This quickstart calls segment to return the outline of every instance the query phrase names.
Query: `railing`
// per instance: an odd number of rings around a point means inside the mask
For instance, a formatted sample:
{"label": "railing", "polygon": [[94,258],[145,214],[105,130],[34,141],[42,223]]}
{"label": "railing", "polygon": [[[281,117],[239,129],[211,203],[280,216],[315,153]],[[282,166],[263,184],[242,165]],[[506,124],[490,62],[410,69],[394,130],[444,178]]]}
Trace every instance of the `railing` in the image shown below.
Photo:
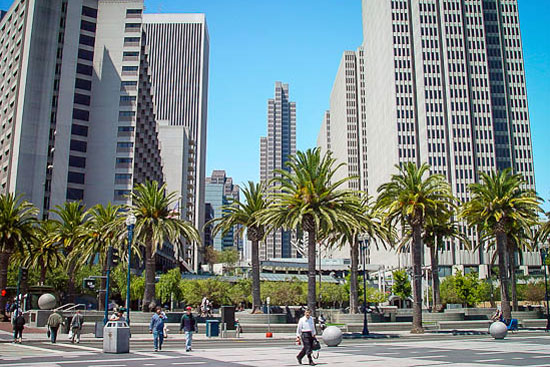
{"label": "railing", "polygon": [[72,311],[77,309],[80,307],[82,307],[84,309],[86,309],[86,305],[84,304],[79,304],[69,303],[67,304],[66,304],[54,309],[53,311],[55,312],[60,311]]}

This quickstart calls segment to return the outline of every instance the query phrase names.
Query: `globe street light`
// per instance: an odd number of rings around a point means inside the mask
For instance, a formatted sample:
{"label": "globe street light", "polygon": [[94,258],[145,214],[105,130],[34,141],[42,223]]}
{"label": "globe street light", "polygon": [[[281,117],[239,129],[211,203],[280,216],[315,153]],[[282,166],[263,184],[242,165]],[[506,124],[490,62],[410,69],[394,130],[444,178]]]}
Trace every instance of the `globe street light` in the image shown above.
{"label": "globe street light", "polygon": [[131,254],[132,242],[134,226],[136,222],[136,218],[134,214],[130,213],[127,217],[125,222],[127,226],[128,236],[128,259],[127,282],[126,306],[127,317],[127,321],[128,325],[130,322],[130,294],[131,272]]}
{"label": "globe street light", "polygon": [[550,244],[548,242],[544,242],[546,243],[541,244],[540,248],[541,260],[544,271],[545,285],[545,291],[546,311],[546,315],[547,319],[546,330],[547,332],[550,331],[550,317],[549,302],[548,304],[549,298],[548,293],[547,270],[546,259],[549,253]]}

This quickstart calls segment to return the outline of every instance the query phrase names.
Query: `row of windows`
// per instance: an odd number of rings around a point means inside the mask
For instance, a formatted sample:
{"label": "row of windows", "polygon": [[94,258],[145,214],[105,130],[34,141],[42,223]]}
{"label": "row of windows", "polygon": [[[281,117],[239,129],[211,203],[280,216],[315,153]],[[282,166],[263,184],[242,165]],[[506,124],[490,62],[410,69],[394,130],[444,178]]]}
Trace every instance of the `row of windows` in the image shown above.
{"label": "row of windows", "polygon": [[86,158],[82,157],[79,157],[71,155],[69,157],[69,166],[74,167],[81,168],[85,168],[86,166]]}
{"label": "row of windows", "polygon": [[92,22],[87,21],[83,19],[81,21],[81,29],[86,31],[93,32],[95,33],[96,29],[96,24]]}
{"label": "row of windows", "polygon": [[75,140],[71,139],[70,144],[70,149],[74,151],[82,152],[86,152],[87,150],[87,143],[84,141]]}
{"label": "row of windows", "polygon": [[73,119],[75,119],[85,121],[89,121],[89,111],[76,108],[73,108]]}
{"label": "row of windows", "polygon": [[91,101],[91,97],[88,95],[84,95],[79,93],[75,93],[74,96],[74,103],[83,105],[88,106],[89,106]]}
{"label": "row of windows", "polygon": [[84,191],[80,189],[71,188],[67,188],[67,191],[66,196],[67,200],[83,200],[84,198]]}
{"label": "row of windows", "polygon": [[83,50],[85,49],[79,49],[78,52],[78,58],[90,61],[93,61],[93,55],[94,55],[93,51]]}
{"label": "row of windows", "polygon": [[79,43],[83,45],[89,46],[93,47],[95,43],[95,37],[88,36],[83,34],[81,34],[79,39]]}
{"label": "row of windows", "polygon": [[91,89],[92,84],[90,80],[80,79],[81,78],[76,78],[75,81],[75,88],[77,88],[90,91]]}
{"label": "row of windows", "polygon": [[81,184],[85,184],[85,174],[83,173],[73,172],[69,171],[68,174],[67,182],[70,183]]}
{"label": "row of windows", "polygon": [[97,18],[97,9],[86,6],[83,6],[82,9],[82,15],[87,16],[93,18]]}
{"label": "row of windows", "polygon": [[93,72],[93,67],[90,65],[86,65],[79,63],[77,63],[77,67],[76,69],[77,73],[85,75],[92,76]]}

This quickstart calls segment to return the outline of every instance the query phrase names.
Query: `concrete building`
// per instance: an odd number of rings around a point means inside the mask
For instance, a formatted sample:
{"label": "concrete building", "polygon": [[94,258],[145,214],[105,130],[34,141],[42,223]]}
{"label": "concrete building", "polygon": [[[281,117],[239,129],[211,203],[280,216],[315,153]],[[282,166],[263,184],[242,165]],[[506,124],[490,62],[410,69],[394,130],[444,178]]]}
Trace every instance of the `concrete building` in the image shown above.
{"label": "concrete building", "polygon": [[[291,156],[296,154],[296,103],[290,101],[289,90],[288,84],[284,84],[280,82],[275,82],[275,94],[274,98],[268,100],[267,126],[267,136],[260,139],[260,180],[267,183],[276,175],[275,170],[288,169],[285,164]],[[278,230],[268,236],[264,242],[260,244],[259,255],[261,259],[266,260],[272,258],[280,258],[295,257],[296,254],[290,243],[291,237],[291,231]]]}
{"label": "concrete building", "polygon": [[[240,190],[238,185],[234,185],[232,177],[227,177],[225,170],[213,170],[211,177],[206,177],[205,200],[207,204],[211,209],[213,213],[212,218],[220,218],[224,216],[223,206],[231,204],[231,200],[239,200]],[[221,251],[228,249],[233,249],[242,252],[242,241],[238,234],[239,228],[235,227],[224,235],[220,232],[215,236],[210,236],[210,242],[205,244],[207,246],[212,246],[214,250]]]}
{"label": "concrete building", "polygon": [[[525,177],[528,188],[534,188],[535,183],[521,39],[517,4],[516,0],[439,1],[435,0],[363,0],[363,21],[365,60],[366,106],[368,157],[368,192],[374,195],[379,186],[390,179],[390,175],[395,172],[394,165],[409,161],[419,164],[426,162],[432,166],[432,172],[442,174],[449,180],[454,194],[462,201],[469,200],[468,185],[479,180],[479,173],[511,168]],[[481,275],[486,274],[490,256],[482,247],[477,251],[467,251],[462,244],[448,241],[439,257],[444,269],[454,265],[468,271],[479,271]],[[394,265],[407,264],[409,260],[406,254],[399,258],[383,251],[373,251],[371,262]],[[527,272],[527,266],[541,264],[537,253],[525,253],[522,265]],[[477,239],[472,229],[462,228],[475,243]]]}
{"label": "concrete building", "polygon": [[[164,181],[168,172],[172,183],[172,172],[186,172],[180,180],[186,184],[197,181],[192,163],[205,159],[205,134],[199,148],[192,134],[179,131],[168,135],[181,138],[176,147],[168,141],[166,150],[179,151],[185,165],[174,167],[174,162],[165,158],[173,155],[161,154],[160,127],[171,123],[157,124],[154,76],[158,62],[154,47],[148,44],[143,19],[143,0],[16,0],[0,21],[0,69],[2,73],[0,80],[0,119],[2,126],[0,133],[0,183],[2,192],[17,192],[41,209],[41,216],[46,218],[52,209],[68,200],[80,200],[88,207],[101,203],[127,204],[134,184],[151,180]],[[174,258],[171,247],[168,243],[158,255],[158,267],[163,268],[173,266]],[[162,80],[168,89],[172,89],[180,80]],[[195,192],[185,186],[186,199]],[[206,116],[199,122],[205,132]],[[166,65],[172,55],[166,55]],[[207,91],[201,91],[204,98]]]}

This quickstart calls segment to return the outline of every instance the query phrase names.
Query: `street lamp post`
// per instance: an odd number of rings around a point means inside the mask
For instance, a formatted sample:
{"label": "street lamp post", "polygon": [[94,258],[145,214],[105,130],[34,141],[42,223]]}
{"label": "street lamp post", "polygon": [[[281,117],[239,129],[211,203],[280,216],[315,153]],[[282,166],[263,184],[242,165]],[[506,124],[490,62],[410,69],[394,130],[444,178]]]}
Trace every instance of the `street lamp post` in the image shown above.
{"label": "street lamp post", "polygon": [[128,260],[127,275],[127,288],[126,301],[127,323],[130,324],[130,295],[131,273],[131,256],[132,240],[133,236],[134,226],[136,222],[136,218],[134,214],[130,213],[127,217],[125,222],[127,226],[128,238],[128,257],[127,262]]}
{"label": "street lamp post", "polygon": [[549,245],[548,243],[544,243],[543,245],[542,243],[540,250],[542,265],[544,270],[545,286],[545,294],[546,308],[546,312],[547,322],[545,331],[547,332],[550,331],[550,313],[549,300],[548,289],[547,272],[546,259],[548,255]]}
{"label": "street lamp post", "polygon": [[367,276],[366,267],[366,262],[368,243],[368,237],[364,236],[360,237],[361,243],[362,261],[363,275],[363,311],[364,315],[362,335],[369,335],[367,316],[367,300],[366,295],[367,291],[366,280]]}

